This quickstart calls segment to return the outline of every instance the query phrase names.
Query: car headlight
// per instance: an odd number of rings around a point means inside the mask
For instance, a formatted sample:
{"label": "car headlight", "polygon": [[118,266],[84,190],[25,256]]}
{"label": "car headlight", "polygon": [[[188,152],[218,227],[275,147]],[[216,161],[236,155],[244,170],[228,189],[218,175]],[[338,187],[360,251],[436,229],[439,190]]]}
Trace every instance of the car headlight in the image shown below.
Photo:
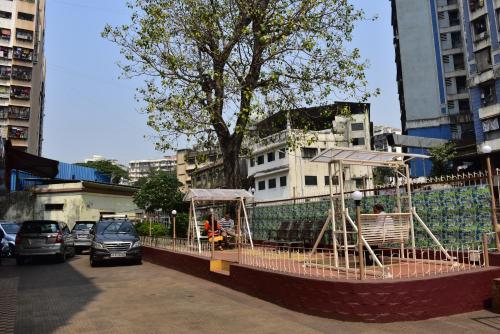
{"label": "car headlight", "polygon": [[139,239],[138,241],[137,241],[133,243],[131,248],[141,247],[141,243]]}
{"label": "car headlight", "polygon": [[104,249],[104,248],[103,244],[99,242],[93,241],[92,243],[92,247],[98,249]]}

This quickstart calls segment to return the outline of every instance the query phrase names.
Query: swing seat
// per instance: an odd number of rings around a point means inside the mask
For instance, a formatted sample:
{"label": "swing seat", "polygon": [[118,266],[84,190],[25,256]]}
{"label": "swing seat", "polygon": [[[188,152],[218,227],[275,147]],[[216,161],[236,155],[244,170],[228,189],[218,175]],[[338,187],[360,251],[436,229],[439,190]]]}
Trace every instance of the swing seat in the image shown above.
{"label": "swing seat", "polygon": [[[216,236],[215,235],[214,240],[213,242],[215,243],[220,242],[224,240],[224,237],[222,236]],[[212,240],[212,237],[208,238],[208,240],[211,244]]]}
{"label": "swing seat", "polygon": [[361,214],[361,220],[362,234],[366,241],[370,245],[378,245],[398,243],[404,243],[409,240],[410,221],[411,215],[410,213],[384,213],[382,214]]}

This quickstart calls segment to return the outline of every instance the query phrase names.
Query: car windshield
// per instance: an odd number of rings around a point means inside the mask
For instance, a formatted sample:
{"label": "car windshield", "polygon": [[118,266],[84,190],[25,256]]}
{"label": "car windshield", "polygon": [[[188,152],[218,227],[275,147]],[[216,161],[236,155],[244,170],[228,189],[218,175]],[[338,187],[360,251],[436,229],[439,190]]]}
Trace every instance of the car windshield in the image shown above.
{"label": "car windshield", "polygon": [[97,224],[97,234],[136,234],[135,228],[131,222],[123,221],[111,221],[107,222],[101,222]]}
{"label": "car windshield", "polygon": [[74,231],[78,231],[89,230],[94,226],[94,223],[76,223],[73,229]]}
{"label": "car windshield", "polygon": [[18,224],[12,223],[2,223],[1,225],[4,230],[7,234],[15,234],[19,231],[20,227]]}
{"label": "car windshield", "polygon": [[39,222],[29,221],[23,223],[21,230],[22,233],[55,233],[59,231],[58,224],[55,222]]}

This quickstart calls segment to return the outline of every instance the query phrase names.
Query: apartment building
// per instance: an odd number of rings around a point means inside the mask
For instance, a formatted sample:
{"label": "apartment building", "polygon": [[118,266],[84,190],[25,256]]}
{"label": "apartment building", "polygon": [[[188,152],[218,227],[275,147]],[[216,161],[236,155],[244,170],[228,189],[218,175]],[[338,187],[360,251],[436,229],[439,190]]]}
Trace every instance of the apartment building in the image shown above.
{"label": "apartment building", "polygon": [[[469,86],[475,73],[471,71],[469,65],[473,56],[469,24],[470,10],[467,0],[430,0],[426,1],[404,0],[391,0],[392,8],[392,21],[396,58],[398,90],[400,102],[402,130],[403,134],[415,136],[449,140],[456,143],[458,152],[466,160],[477,153],[476,143],[481,140],[481,135],[475,129],[477,125],[474,114],[474,95]],[[414,175],[423,175],[425,170],[430,171],[430,162],[426,162],[427,166],[412,166]],[[417,153],[422,150],[410,149],[408,151]]]}
{"label": "apartment building", "polygon": [[159,170],[176,174],[176,156],[167,156],[161,159],[145,160],[134,160],[129,162],[129,179],[131,183],[137,182],[141,178],[146,177],[153,171]]}
{"label": "apartment building", "polygon": [[373,128],[373,149],[376,151],[394,152],[401,153],[403,148],[400,146],[393,146],[389,143],[388,136],[394,134],[401,135],[402,133],[401,129],[394,128],[389,126],[379,125],[375,125]]}
{"label": "apartment building", "polygon": [[[216,151],[209,151],[193,148],[191,149],[181,149],[176,152],[176,172],[177,178],[182,184],[181,191],[184,192],[193,187],[192,176],[194,172],[207,166],[211,166],[210,168],[201,170],[211,173],[210,179],[213,179],[214,175],[219,175],[218,170],[219,170],[217,162],[222,158],[221,153]],[[208,181],[208,179],[202,182],[201,175],[197,175],[201,177],[198,181],[198,186],[202,187],[203,183],[205,188],[209,184],[215,186],[218,181]]]}
{"label": "apartment building", "polygon": [[11,139],[13,147],[32,154],[41,155],[43,138],[44,96],[45,76],[44,41],[45,31],[45,0],[0,0],[0,137]]}
{"label": "apartment building", "polygon": [[[328,165],[310,162],[310,159],[323,150],[333,147],[352,147],[366,150],[371,148],[371,129],[369,104],[343,103],[338,103],[325,107],[309,108],[280,112],[261,122],[256,127],[261,134],[260,140],[251,147],[252,156],[247,159],[248,169],[248,177],[254,179],[255,199],[259,201],[275,200],[327,194],[329,190]],[[349,190],[365,187],[370,187],[373,183],[373,174],[371,168],[360,166],[345,166],[345,188]],[[352,114],[348,117],[339,116],[342,108],[348,108]],[[339,191],[338,173],[333,178],[334,191]],[[309,130],[306,134],[299,130],[306,123]],[[296,141],[296,145],[289,147],[291,137]]]}

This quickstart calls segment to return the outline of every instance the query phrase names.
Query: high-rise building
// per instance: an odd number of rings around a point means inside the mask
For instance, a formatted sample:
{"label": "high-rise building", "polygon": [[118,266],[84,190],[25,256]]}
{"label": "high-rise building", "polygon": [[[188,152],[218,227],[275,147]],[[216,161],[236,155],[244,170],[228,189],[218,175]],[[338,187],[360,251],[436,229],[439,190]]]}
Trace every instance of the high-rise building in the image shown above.
{"label": "high-rise building", "polygon": [[146,177],[153,171],[159,170],[167,172],[170,172],[175,175],[176,171],[176,156],[168,156],[161,159],[147,160],[134,160],[129,162],[129,179],[132,183],[137,181],[141,178]]}
{"label": "high-rise building", "polygon": [[373,125],[373,135],[372,139],[373,145],[373,149],[377,151],[392,152],[402,153],[402,147],[400,146],[391,145],[388,137],[392,135],[392,134],[401,135],[402,133],[400,129],[394,128],[389,126],[379,125]]}
{"label": "high-rise building", "polygon": [[[392,8],[392,21],[396,54],[397,76],[403,134],[423,137],[445,139],[456,143],[458,152],[462,159],[472,159],[477,152],[477,145],[483,141],[483,132],[478,116],[478,94],[475,89],[477,78],[484,75],[478,69],[476,63],[476,51],[483,50],[491,56],[488,46],[479,46],[479,37],[471,36],[471,30],[475,23],[470,21],[471,15],[474,21],[479,17],[473,5],[474,0],[391,0]],[[475,1],[491,8],[492,18],[484,12],[485,24],[493,25],[495,33],[491,39],[497,39],[495,11],[500,5],[497,0]],[[411,174],[421,175],[431,167],[417,164]],[[410,148],[410,152],[418,153],[426,150]],[[488,35],[483,35],[483,39],[490,40]]]}
{"label": "high-rise building", "polygon": [[11,140],[14,147],[32,154],[41,155],[43,135],[45,65],[44,50],[45,22],[45,0],[0,0],[0,136]]}

